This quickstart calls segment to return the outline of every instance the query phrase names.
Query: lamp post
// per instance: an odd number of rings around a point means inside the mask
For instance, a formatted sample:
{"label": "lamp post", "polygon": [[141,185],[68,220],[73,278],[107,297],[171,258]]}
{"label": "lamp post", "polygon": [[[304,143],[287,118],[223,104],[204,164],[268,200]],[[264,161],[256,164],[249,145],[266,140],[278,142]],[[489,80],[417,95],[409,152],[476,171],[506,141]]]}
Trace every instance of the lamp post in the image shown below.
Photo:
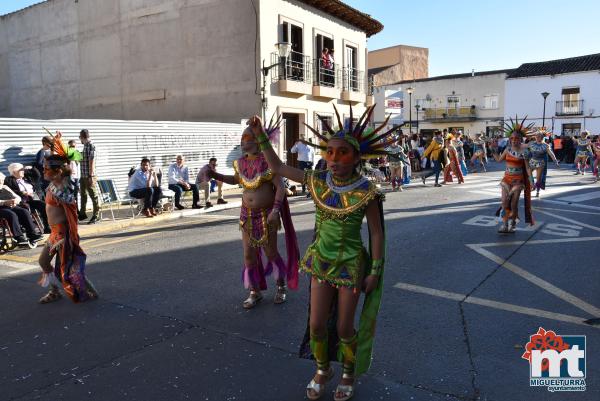
{"label": "lamp post", "polygon": [[406,90],[409,95],[409,133],[413,134],[412,133],[412,94],[414,90],[412,87],[408,87]]}
{"label": "lamp post", "polygon": [[416,112],[416,133],[419,134],[419,111],[421,107],[420,104],[416,104],[415,106]]}
{"label": "lamp post", "polygon": [[545,127],[545,115],[546,103],[546,99],[550,93],[546,92],[542,92],[541,94],[544,100],[543,107],[543,118],[542,127]]}
{"label": "lamp post", "polygon": [[266,95],[266,80],[270,70],[275,67],[284,64],[286,59],[290,52],[291,47],[290,43],[284,42],[280,42],[275,44],[276,49],[277,48],[279,57],[279,61],[269,66],[265,66],[265,59],[262,60],[262,65],[261,72],[262,70],[263,80],[261,90],[261,95],[262,113],[263,121],[267,120],[266,119],[267,100]]}

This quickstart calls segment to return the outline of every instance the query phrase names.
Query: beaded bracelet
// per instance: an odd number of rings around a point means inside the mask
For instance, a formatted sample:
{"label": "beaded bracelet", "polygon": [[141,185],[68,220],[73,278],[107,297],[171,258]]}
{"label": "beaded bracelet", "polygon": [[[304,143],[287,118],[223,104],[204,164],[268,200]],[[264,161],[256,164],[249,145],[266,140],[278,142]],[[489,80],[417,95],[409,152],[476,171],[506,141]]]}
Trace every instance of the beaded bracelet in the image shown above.
{"label": "beaded bracelet", "polygon": [[272,209],[277,211],[278,213],[280,210],[283,202],[280,200],[275,200]]}
{"label": "beaded bracelet", "polygon": [[375,275],[380,276],[383,270],[384,263],[383,259],[373,259],[372,262],[371,268],[370,275]]}

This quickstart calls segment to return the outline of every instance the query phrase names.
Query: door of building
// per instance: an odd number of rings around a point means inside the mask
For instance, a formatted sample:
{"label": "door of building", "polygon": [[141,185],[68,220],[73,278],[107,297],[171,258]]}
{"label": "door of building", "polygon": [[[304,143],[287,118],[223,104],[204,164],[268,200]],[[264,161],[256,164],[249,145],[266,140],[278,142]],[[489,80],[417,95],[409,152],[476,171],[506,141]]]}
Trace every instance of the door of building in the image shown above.
{"label": "door of building", "polygon": [[293,167],[298,167],[297,158],[297,154],[289,152],[290,150],[295,143],[299,140],[300,123],[300,119],[299,114],[291,113],[283,113],[282,116],[283,120],[282,125],[283,128],[282,133],[284,149],[286,153],[286,164]]}

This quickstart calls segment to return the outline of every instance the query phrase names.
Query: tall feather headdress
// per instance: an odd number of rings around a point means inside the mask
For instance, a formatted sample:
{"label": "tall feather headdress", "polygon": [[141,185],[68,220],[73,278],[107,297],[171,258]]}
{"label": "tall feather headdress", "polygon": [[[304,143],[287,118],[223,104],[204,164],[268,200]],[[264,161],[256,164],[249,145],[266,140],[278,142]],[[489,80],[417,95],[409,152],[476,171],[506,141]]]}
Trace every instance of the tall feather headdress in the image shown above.
{"label": "tall feather headdress", "polygon": [[323,133],[307,124],[304,125],[320,140],[318,145],[304,141],[308,145],[325,150],[330,139],[343,139],[356,149],[363,159],[368,159],[388,154],[385,148],[389,145],[388,138],[399,128],[395,127],[384,131],[391,115],[389,115],[382,124],[373,129],[367,127],[376,105],[368,106],[365,111],[356,123],[353,122],[353,112],[351,104],[349,123],[345,127],[336,106],[333,105],[337,122],[337,130],[330,126],[328,121],[325,117],[318,115],[323,128]]}
{"label": "tall feather headdress", "polygon": [[531,129],[534,125],[534,123],[531,123],[525,126],[525,123],[527,116],[525,116],[520,123],[517,115],[514,121],[511,117],[509,122],[504,121],[505,131],[505,135],[509,137],[515,133],[519,134],[521,137],[525,137],[529,133]]}
{"label": "tall feather headdress", "polygon": [[82,157],[81,153],[74,148],[71,148],[64,144],[62,140],[62,133],[58,132],[53,135],[47,128],[43,127],[43,128],[53,140],[52,149],[52,153],[66,159],[70,162],[71,161],[81,161]]}

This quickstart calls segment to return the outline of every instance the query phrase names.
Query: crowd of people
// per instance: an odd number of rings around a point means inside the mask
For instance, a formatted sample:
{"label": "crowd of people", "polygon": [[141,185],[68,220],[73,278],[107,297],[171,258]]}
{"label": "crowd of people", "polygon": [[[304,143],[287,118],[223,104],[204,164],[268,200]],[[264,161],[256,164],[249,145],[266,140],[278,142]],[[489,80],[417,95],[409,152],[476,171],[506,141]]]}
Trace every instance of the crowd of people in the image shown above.
{"label": "crowd of people", "polygon": [[[243,258],[241,271],[242,283],[248,294],[241,304],[246,309],[255,308],[263,298],[269,275],[275,280],[274,304],[281,304],[288,300],[287,288],[297,289],[299,270],[310,277],[307,325],[300,351],[301,356],[316,360],[316,372],[306,387],[306,396],[312,400],[320,398],[333,375],[331,361],[337,358],[342,365],[342,376],[333,396],[336,401],[345,401],[353,396],[356,377],[369,369],[377,316],[381,301],[385,266],[385,228],[381,182],[390,182],[392,191],[400,191],[418,171],[424,185],[429,177],[435,178],[434,188],[454,181],[463,184],[468,173],[485,172],[488,158],[507,164],[501,182],[501,202],[497,214],[501,221],[499,233],[514,233],[519,214],[519,199],[524,195],[525,221],[533,225],[531,194],[544,189],[549,161],[560,162],[552,135],[542,129],[535,130],[523,120],[506,123],[505,137],[486,139],[481,133],[470,139],[459,131],[436,131],[429,142],[419,135],[406,136],[396,128],[386,129],[386,122],[374,129],[366,129],[372,106],[356,121],[343,125],[336,108],[338,128],[333,128],[322,118],[323,133],[307,125],[318,141],[299,140],[290,150],[298,156],[298,168],[284,164],[270,145],[279,134],[281,117],[265,126],[258,116],[251,117],[241,137],[242,156],[233,162],[234,175],[217,173],[217,158],[212,158],[199,171],[194,182],[182,155],[177,155],[168,172],[168,187],[174,194],[175,207],[183,210],[182,197],[185,192],[192,192],[192,208],[200,208],[200,190],[203,194],[205,207],[211,207],[211,181],[218,187],[217,203],[223,203],[221,184],[239,185],[243,188],[239,222]],[[13,163],[8,167],[10,178],[0,173],[0,218],[7,221],[17,242],[39,241],[44,233],[50,234],[39,256],[42,273],[39,283],[50,290],[38,301],[45,304],[61,299],[63,291],[74,303],[98,298],[98,293],[85,272],[86,255],[79,242],[78,222],[85,219],[87,195],[92,199],[93,211],[89,224],[97,223],[99,207],[96,189],[96,152],[87,130],[82,130],[80,136],[84,151],[79,152],[74,143],[64,143],[60,132],[44,137],[34,167]],[[301,257],[286,192],[286,179],[300,183],[315,204],[315,226],[312,242]],[[129,195],[142,201],[142,213],[149,218],[156,216],[161,193],[162,172],[145,157],[129,174]],[[587,166],[592,164],[597,178],[600,142],[584,131],[579,138],[568,139],[574,143],[577,174],[585,174]],[[286,261],[279,252],[277,232],[282,226],[285,230]],[[368,228],[368,247],[362,242],[361,228],[365,216]],[[354,324],[361,292],[365,293],[357,329]],[[322,156],[314,170],[314,147]],[[32,214],[40,215],[41,227],[36,227]],[[78,207],[78,190],[82,199]]]}

